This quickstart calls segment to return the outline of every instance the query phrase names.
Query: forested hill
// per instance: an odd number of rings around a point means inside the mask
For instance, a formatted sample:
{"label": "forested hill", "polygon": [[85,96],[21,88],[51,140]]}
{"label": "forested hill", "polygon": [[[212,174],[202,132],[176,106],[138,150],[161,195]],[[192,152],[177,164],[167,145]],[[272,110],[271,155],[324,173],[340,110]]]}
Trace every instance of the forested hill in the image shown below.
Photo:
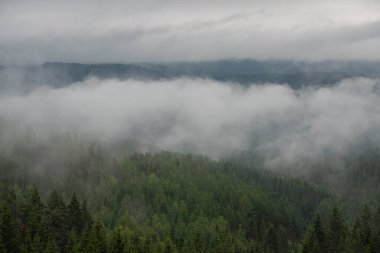
{"label": "forested hill", "polygon": [[297,89],[305,86],[316,85],[329,85],[337,82],[343,79],[357,76],[373,78],[378,78],[380,71],[380,63],[376,62],[362,62],[328,61],[312,63],[305,62],[283,61],[228,60],[223,61],[156,64],[151,63],[119,64],[89,64],[67,63],[46,63],[42,65],[26,66],[0,66],[0,83],[3,90],[16,88],[23,91],[28,91],[38,86],[63,87],[75,82],[81,82],[88,78],[93,77],[102,79],[111,78],[125,79],[129,78],[140,79],[169,79],[181,77],[202,78],[206,78],[237,83],[247,85],[254,83],[274,83],[287,84],[293,88]]}
{"label": "forested hill", "polygon": [[7,147],[0,158],[1,181],[0,200],[0,252],[264,252],[306,252],[378,252],[380,229],[380,210],[376,205],[362,206],[361,210],[352,216],[339,207],[344,202],[334,191],[297,179],[281,176],[276,173],[263,170],[253,162],[246,166],[229,159],[216,161],[207,157],[167,152],[151,154],[117,152],[111,148],[97,143],[92,143],[71,135],[54,136],[48,143],[32,140]]}

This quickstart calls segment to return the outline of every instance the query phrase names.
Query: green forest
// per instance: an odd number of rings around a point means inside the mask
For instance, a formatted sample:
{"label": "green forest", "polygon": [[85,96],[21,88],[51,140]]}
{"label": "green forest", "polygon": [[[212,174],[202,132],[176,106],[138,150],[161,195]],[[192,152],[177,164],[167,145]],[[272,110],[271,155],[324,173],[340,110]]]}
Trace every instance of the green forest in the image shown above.
{"label": "green forest", "polygon": [[[292,252],[313,253],[363,252],[368,253],[380,252],[380,208],[377,195],[379,154],[374,151],[366,158],[350,156],[349,161],[352,167],[345,172],[345,179],[338,184],[312,180],[316,176],[296,177],[264,169],[259,161],[246,153],[223,159],[214,159],[205,156],[168,152],[132,152],[131,144],[102,144],[68,134],[51,136],[48,140],[42,140],[29,134],[29,138],[19,136],[20,143],[16,141],[4,148],[0,160],[1,181],[0,192],[0,252],[113,252],[237,252],[282,253]],[[373,187],[367,187],[372,182]]]}

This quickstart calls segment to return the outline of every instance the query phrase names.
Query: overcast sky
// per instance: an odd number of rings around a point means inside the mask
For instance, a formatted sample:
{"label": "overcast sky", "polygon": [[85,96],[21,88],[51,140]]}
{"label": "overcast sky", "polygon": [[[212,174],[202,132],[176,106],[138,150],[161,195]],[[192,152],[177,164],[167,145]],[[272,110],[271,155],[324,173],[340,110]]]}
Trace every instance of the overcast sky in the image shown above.
{"label": "overcast sky", "polygon": [[0,63],[7,64],[39,63],[49,61],[82,62],[145,62],[194,61],[233,58],[325,60],[329,59],[353,59],[380,60],[380,0],[324,0],[316,1],[294,0],[257,0],[225,0],[193,1],[175,0],[104,1],[96,0],[81,1],[75,0],[56,1],[26,0],[0,0]]}

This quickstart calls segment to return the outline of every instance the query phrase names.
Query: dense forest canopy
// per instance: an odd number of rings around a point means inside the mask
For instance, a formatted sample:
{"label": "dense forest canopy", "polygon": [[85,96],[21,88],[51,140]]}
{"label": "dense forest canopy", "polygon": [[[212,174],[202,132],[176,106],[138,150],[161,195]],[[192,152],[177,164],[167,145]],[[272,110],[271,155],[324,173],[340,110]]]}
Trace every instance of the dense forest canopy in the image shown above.
{"label": "dense forest canopy", "polygon": [[294,170],[275,170],[267,168],[261,157],[251,152],[231,154],[227,157],[215,159],[205,156],[161,151],[145,153],[135,148],[141,145],[131,139],[120,142],[104,142],[76,134],[65,133],[43,137],[29,129],[8,127],[14,123],[3,120],[1,135],[2,145],[2,154],[0,158],[1,180],[1,242],[4,252],[297,252],[377,252],[379,243],[379,181],[378,172],[379,152],[375,149],[342,158],[345,165],[344,171],[327,160],[308,164],[308,173],[294,174]]}

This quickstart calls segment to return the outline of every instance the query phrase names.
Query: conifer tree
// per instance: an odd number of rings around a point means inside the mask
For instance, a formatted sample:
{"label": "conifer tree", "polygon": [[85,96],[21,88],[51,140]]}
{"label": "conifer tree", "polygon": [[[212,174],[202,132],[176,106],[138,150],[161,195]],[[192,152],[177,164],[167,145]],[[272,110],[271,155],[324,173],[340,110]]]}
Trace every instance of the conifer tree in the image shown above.
{"label": "conifer tree", "polygon": [[74,229],[77,234],[79,235],[82,231],[84,227],[83,217],[79,202],[78,201],[78,200],[75,193],[73,193],[69,204],[68,207],[68,214],[70,226],[70,229]]}
{"label": "conifer tree", "polygon": [[164,241],[165,247],[164,249],[164,253],[175,253],[176,251],[175,246],[172,241],[169,237],[166,237]]}
{"label": "conifer tree", "polygon": [[91,227],[93,223],[92,217],[88,211],[87,207],[87,203],[86,199],[84,199],[81,206],[82,221],[83,228],[87,227]]}
{"label": "conifer tree", "polygon": [[325,232],[322,223],[319,213],[317,213],[313,225],[313,229],[316,235],[317,241],[322,252],[324,251],[325,241]]}
{"label": "conifer tree", "polygon": [[373,231],[371,235],[370,245],[369,250],[370,248],[370,253],[380,253],[380,207],[378,207],[374,215],[373,220]]}
{"label": "conifer tree", "polygon": [[43,213],[44,206],[41,200],[39,192],[36,186],[34,185],[31,191],[31,207],[39,217],[42,217]]}
{"label": "conifer tree", "polygon": [[280,227],[278,235],[278,252],[281,253],[288,253],[290,252],[288,239],[286,231],[283,227]]}
{"label": "conifer tree", "polygon": [[112,234],[112,235],[110,243],[110,253],[115,253],[124,252],[125,244],[123,238],[122,238],[120,229],[116,229]]}
{"label": "conifer tree", "polygon": [[303,244],[303,252],[306,253],[324,253],[325,251],[325,245],[326,243],[325,238],[325,234],[321,219],[319,213],[317,213],[315,218],[312,224],[310,225],[305,237]]}
{"label": "conifer tree", "polygon": [[20,239],[20,234],[16,221],[15,217],[12,214],[10,210],[7,206],[5,206],[2,211],[2,213],[0,219],[0,228],[2,243],[2,247],[6,253],[17,253],[19,252],[21,243]]}
{"label": "conifer tree", "polygon": [[365,206],[360,217],[360,232],[361,242],[363,246],[368,247],[371,237],[371,223],[370,225],[371,219],[371,213],[368,207],[369,206]]}
{"label": "conifer tree", "polygon": [[346,227],[344,223],[340,212],[338,208],[334,207],[328,221],[327,227],[326,242],[326,252],[329,253],[342,253],[347,251],[345,251],[346,245],[346,238],[347,234]]}
{"label": "conifer tree", "polygon": [[79,252],[82,253],[92,253],[93,251],[92,247],[91,232],[91,228],[86,226],[82,233],[79,244]]}
{"label": "conifer tree", "polygon": [[360,218],[356,218],[352,229],[351,236],[351,246],[354,252],[363,252],[365,251],[365,247],[362,242],[362,238],[361,235],[362,235]]}
{"label": "conifer tree", "polygon": [[315,232],[313,228],[310,228],[303,243],[302,250],[303,253],[324,253],[321,249],[320,245],[319,245],[317,237]]}
{"label": "conifer tree", "polygon": [[93,227],[91,237],[93,248],[93,253],[107,253],[108,248],[107,247],[106,233],[104,228],[100,221],[96,221]]}
{"label": "conifer tree", "polygon": [[277,253],[278,251],[278,240],[276,231],[273,225],[271,225],[267,231],[265,238],[264,245],[266,252],[271,253]]}
{"label": "conifer tree", "polygon": [[38,253],[43,252],[44,246],[43,248],[43,244],[39,235],[38,234],[34,236],[31,246],[31,253]]}
{"label": "conifer tree", "polygon": [[2,231],[0,227],[0,253],[5,253],[4,243],[2,237]]}
{"label": "conifer tree", "polygon": [[58,247],[57,244],[54,239],[49,239],[46,246],[44,253],[58,253],[60,252]]}
{"label": "conifer tree", "polygon": [[68,253],[79,253],[78,243],[76,233],[74,230],[72,230],[69,235],[66,247],[65,248],[65,252]]}
{"label": "conifer tree", "polygon": [[60,250],[63,250],[66,244],[69,231],[69,225],[67,221],[68,220],[67,211],[65,204],[63,201],[62,197],[58,192],[54,190],[51,194],[48,200],[48,215],[47,219],[48,233],[48,237],[52,239],[57,244]]}

